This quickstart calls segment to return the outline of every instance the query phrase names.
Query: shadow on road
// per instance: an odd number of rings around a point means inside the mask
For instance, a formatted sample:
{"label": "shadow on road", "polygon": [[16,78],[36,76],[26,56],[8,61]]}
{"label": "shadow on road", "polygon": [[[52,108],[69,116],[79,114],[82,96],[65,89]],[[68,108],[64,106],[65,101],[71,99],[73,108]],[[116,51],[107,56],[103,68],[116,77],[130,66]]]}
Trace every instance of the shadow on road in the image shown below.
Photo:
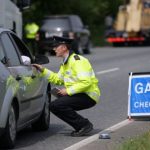
{"label": "shadow on road", "polygon": [[39,142],[41,142],[45,140],[49,137],[57,134],[59,131],[64,129],[65,127],[64,125],[58,124],[60,125],[56,124],[51,124],[49,130],[45,131],[37,132],[33,131],[31,127],[29,127],[19,132],[18,132],[16,141],[16,145],[15,149],[17,149],[29,146]]}

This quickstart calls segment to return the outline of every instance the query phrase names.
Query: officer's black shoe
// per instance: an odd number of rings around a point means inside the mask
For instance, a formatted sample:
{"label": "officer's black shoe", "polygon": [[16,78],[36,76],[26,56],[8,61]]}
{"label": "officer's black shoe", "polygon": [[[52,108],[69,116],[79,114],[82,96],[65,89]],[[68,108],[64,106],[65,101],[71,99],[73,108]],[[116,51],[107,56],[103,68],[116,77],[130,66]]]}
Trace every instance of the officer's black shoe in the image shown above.
{"label": "officer's black shoe", "polygon": [[83,136],[87,134],[91,131],[93,130],[93,126],[92,123],[88,123],[88,124],[79,130],[78,131],[74,131],[70,134],[72,135],[70,136],[77,137]]}

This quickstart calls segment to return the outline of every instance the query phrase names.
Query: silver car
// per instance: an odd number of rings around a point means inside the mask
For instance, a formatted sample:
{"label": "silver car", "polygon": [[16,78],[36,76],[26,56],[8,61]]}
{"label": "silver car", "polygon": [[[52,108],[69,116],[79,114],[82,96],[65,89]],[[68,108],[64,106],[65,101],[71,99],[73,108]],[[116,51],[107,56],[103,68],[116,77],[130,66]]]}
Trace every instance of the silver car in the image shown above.
{"label": "silver car", "polygon": [[22,129],[28,125],[32,125],[34,130],[47,130],[49,127],[50,116],[50,112],[49,107],[51,98],[50,95],[50,91],[51,87],[49,83],[45,79],[41,77],[36,69],[30,64],[34,63],[43,64],[50,62],[46,56],[39,56],[33,58],[29,51],[23,42],[12,32],[8,30],[0,28],[0,146],[2,147],[13,148],[15,145],[16,135],[18,130]]}

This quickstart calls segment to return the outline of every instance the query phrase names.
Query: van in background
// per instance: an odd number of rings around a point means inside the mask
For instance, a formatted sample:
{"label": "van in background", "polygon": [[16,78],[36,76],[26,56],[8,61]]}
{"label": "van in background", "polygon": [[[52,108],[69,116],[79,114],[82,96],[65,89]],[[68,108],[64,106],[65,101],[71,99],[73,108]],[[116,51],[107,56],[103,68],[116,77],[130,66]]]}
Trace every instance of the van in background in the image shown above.
{"label": "van in background", "polygon": [[28,7],[29,7],[30,1],[31,0],[0,0],[0,27],[9,29],[13,31],[21,38],[22,38],[22,10]]}

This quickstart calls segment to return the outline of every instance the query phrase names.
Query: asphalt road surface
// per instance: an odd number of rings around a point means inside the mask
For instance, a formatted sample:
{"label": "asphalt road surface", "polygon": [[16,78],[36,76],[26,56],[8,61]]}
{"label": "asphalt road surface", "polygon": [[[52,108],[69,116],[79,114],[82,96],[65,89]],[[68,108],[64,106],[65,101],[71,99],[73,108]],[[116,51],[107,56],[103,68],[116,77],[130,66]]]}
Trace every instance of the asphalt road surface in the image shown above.
{"label": "asphalt road surface", "polygon": [[[69,135],[72,130],[72,128],[68,125],[56,117],[51,113],[50,127],[48,131],[44,132],[33,132],[30,127],[18,133],[16,145],[16,150],[62,150],[84,139],[88,138],[88,137],[97,133],[126,119],[127,118],[128,96],[128,82],[129,72],[137,72],[150,71],[150,47],[138,47],[130,48],[132,47],[117,48],[107,47],[105,48],[93,48],[92,54],[83,56],[87,57],[91,61],[97,77],[99,80],[99,85],[101,89],[101,95],[100,102],[94,107],[90,109],[81,111],[79,113],[88,118],[94,125],[94,131],[90,135],[83,137],[72,137]],[[54,56],[49,56],[50,64],[45,66],[51,69],[57,71],[60,63],[61,63],[61,59]]]}

